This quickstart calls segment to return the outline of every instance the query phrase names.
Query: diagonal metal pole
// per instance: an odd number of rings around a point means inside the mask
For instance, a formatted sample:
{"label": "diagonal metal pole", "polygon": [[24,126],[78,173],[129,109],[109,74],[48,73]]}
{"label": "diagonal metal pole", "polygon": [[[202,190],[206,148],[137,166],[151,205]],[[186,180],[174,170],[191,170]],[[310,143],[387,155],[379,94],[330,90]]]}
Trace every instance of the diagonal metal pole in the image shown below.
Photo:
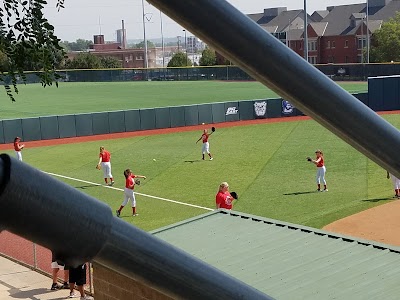
{"label": "diagonal metal pole", "polygon": [[400,135],[398,130],[314,67],[224,0],[147,0],[152,4],[207,43],[228,59],[233,61],[257,80],[269,87],[284,98],[289,100],[305,113],[385,169],[400,177],[400,161],[398,153],[400,146]]}

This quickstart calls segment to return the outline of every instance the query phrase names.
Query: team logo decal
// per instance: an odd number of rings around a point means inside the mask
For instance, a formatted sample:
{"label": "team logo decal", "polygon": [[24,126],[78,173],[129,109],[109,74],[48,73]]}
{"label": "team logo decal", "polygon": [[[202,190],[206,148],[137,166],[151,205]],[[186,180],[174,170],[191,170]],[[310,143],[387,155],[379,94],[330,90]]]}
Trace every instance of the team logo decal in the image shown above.
{"label": "team logo decal", "polygon": [[238,113],[238,109],[235,107],[228,107],[226,113],[226,115],[233,115]]}
{"label": "team logo decal", "polygon": [[282,112],[284,115],[288,114],[292,114],[294,110],[294,106],[288,101],[287,100],[283,100],[282,103]]}
{"label": "team logo decal", "polygon": [[265,101],[261,102],[255,102],[254,105],[254,109],[256,116],[260,117],[264,117],[266,115],[267,103],[268,102]]}

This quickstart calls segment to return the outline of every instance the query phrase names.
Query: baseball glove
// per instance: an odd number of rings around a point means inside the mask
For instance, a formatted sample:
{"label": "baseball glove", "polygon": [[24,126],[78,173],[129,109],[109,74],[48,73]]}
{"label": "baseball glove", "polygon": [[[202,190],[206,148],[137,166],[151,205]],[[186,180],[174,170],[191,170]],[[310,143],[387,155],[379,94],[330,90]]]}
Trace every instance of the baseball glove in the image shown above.
{"label": "baseball glove", "polygon": [[238,196],[236,192],[230,192],[231,196],[235,199],[237,200],[238,198]]}
{"label": "baseball glove", "polygon": [[211,130],[213,132],[215,132],[216,128],[214,127],[212,127]]}
{"label": "baseball glove", "polygon": [[97,164],[96,167],[96,169],[100,170],[101,169],[101,165],[99,164]]}
{"label": "baseball glove", "polygon": [[307,161],[311,162],[312,161],[311,157],[307,157],[307,159],[306,157]]}
{"label": "baseball glove", "polygon": [[139,179],[135,179],[135,183],[136,185],[140,185],[140,183],[141,183]]}

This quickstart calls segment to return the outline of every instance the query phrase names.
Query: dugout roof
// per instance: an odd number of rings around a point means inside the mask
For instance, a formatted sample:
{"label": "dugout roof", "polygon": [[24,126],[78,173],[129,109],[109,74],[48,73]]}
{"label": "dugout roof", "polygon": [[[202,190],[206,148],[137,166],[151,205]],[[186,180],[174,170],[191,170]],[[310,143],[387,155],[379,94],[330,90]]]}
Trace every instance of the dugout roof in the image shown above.
{"label": "dugout roof", "polygon": [[400,248],[345,236],[311,228],[233,211],[218,210],[169,226],[153,231],[153,235],[177,247],[277,299],[399,299],[400,291]]}

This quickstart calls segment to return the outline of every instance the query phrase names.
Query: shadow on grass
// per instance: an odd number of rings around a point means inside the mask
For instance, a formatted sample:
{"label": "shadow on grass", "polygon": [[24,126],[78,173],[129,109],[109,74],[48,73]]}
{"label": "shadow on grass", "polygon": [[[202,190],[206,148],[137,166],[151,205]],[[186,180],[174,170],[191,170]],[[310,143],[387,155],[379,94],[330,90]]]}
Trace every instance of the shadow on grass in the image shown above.
{"label": "shadow on grass", "polygon": [[99,185],[92,185],[94,184],[90,185],[77,186],[74,188],[80,189],[84,189],[93,187],[97,187]]}
{"label": "shadow on grass", "polygon": [[284,195],[299,195],[308,194],[317,193],[317,191],[315,190],[311,191],[299,192],[287,193],[282,194]]}
{"label": "shadow on grass", "polygon": [[189,160],[183,161],[187,163],[192,163],[204,161],[200,159],[196,160]]}
{"label": "shadow on grass", "polygon": [[384,198],[380,198],[368,199],[364,199],[360,201],[367,202],[375,202],[384,201],[393,200],[397,200],[397,198],[393,197],[388,197]]}

